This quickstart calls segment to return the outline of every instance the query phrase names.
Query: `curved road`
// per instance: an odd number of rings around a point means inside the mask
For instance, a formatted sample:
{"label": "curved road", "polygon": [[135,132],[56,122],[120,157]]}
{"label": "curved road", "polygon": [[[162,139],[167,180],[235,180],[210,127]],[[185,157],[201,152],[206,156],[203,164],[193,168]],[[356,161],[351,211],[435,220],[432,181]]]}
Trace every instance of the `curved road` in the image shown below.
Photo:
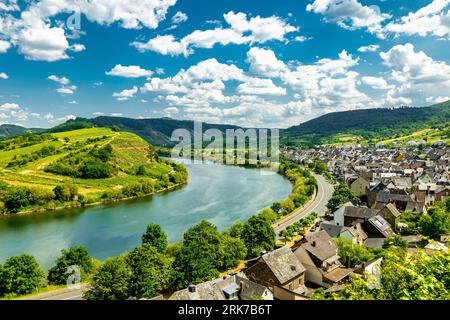
{"label": "curved road", "polygon": [[311,200],[305,205],[287,217],[273,225],[275,231],[277,235],[280,231],[285,229],[290,225],[309,215],[310,213],[315,212],[320,216],[324,214],[327,210],[326,206],[329,200],[332,196],[334,190],[331,184],[327,182],[325,178],[321,175],[313,174],[317,181],[318,186],[317,191],[313,200]]}

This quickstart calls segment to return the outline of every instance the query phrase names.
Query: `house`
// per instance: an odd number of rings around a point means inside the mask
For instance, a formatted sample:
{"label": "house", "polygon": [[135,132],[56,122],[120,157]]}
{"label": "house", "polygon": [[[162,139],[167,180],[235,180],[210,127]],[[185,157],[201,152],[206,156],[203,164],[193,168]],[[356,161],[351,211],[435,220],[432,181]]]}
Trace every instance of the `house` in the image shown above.
{"label": "house", "polygon": [[320,230],[308,236],[305,241],[293,252],[298,258],[306,269],[305,277],[305,281],[325,288],[329,288],[340,282],[346,278],[351,274],[353,270],[345,267],[339,262],[338,249],[335,243],[325,230]]}
{"label": "house", "polygon": [[369,187],[369,181],[368,181],[364,178],[361,176],[360,176],[350,184],[350,188],[352,192],[355,196],[362,196],[366,194],[366,191]]}
{"label": "house", "polygon": [[388,203],[386,206],[377,213],[381,216],[393,226],[399,225],[400,221],[400,216],[401,214],[397,209],[394,203]]}
{"label": "house", "polygon": [[308,290],[305,286],[305,268],[299,260],[287,246],[282,247],[263,255],[251,266],[244,271],[244,272],[248,279],[259,284],[267,287],[272,290],[275,299],[284,300],[306,299],[305,295]]}
{"label": "house", "polygon": [[366,278],[368,286],[372,289],[375,288],[379,288],[381,284],[380,282],[381,278],[381,263],[383,259],[384,258],[380,257],[367,262],[364,262],[360,267],[355,269],[355,273],[363,276]]}
{"label": "house", "polygon": [[443,187],[445,188],[441,188],[437,190],[436,189],[436,193],[435,197],[436,201],[444,201],[450,197],[450,191],[448,187]]}
{"label": "house", "polygon": [[344,226],[351,226],[353,223],[362,222],[371,218],[375,216],[379,211],[380,210],[362,207],[350,206],[346,206],[344,212],[343,211],[344,219]]}
{"label": "house", "polygon": [[338,208],[333,214],[334,224],[338,226],[345,226],[344,219],[344,214],[347,207],[353,207],[353,206],[352,202],[348,201]]}
{"label": "house", "polygon": [[361,223],[356,223],[351,226],[343,228],[340,234],[340,237],[352,241],[352,243],[356,244],[363,245],[368,236],[363,229]]}
{"label": "house", "polygon": [[377,215],[373,217],[362,223],[362,226],[369,238],[388,238],[394,236],[395,234],[392,229],[390,225],[382,216],[378,215]]}
{"label": "house", "polygon": [[208,281],[197,285],[192,285],[185,289],[177,291],[168,299],[170,300],[249,300],[256,297],[266,300],[273,300],[273,294],[268,288],[251,281],[242,273],[223,277],[212,281]]}

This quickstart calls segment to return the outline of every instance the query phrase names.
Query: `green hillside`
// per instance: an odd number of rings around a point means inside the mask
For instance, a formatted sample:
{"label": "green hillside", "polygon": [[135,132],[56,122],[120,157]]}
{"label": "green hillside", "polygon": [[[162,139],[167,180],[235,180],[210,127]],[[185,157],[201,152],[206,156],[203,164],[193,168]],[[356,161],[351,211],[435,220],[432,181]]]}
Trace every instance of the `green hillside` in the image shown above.
{"label": "green hillside", "polygon": [[288,128],[281,133],[282,140],[282,144],[290,146],[309,146],[323,144],[362,142],[377,142],[381,140],[391,139],[409,135],[413,133],[426,129],[433,129],[446,130],[447,134],[450,121],[450,101],[423,108],[372,109],[358,110],[343,112],[330,113],[296,126]]}
{"label": "green hillside", "polygon": [[[159,159],[154,148],[141,138],[130,132],[117,132],[107,128],[88,128],[65,132],[31,135],[0,141],[0,182],[6,191],[0,192],[0,212],[10,212],[34,209],[52,209],[64,206],[76,206],[150,194],[187,182],[187,173],[184,167],[167,160]],[[8,206],[9,202],[19,203],[21,207],[12,210]],[[14,198],[24,196],[28,199],[21,202]],[[55,190],[55,186],[62,190]],[[65,196],[58,195],[58,191]],[[74,189],[76,194],[71,194]]]}
{"label": "green hillside", "polygon": [[[109,117],[104,116],[91,119],[91,122],[100,127],[110,127],[117,126],[120,130],[132,132],[138,135],[153,145],[164,146],[173,146],[175,143],[170,140],[173,131],[177,129],[185,129],[191,132],[194,130],[194,121],[190,121],[178,120],[167,118],[143,119],[134,119],[119,117]],[[225,133],[225,129],[237,129],[241,127],[230,125],[212,124],[202,123],[203,131],[210,129],[218,129]]]}
{"label": "green hillside", "polygon": [[46,129],[34,128],[25,128],[20,126],[9,124],[3,124],[1,125],[0,126],[0,139],[5,139],[14,137],[28,133],[37,133],[42,132]]}

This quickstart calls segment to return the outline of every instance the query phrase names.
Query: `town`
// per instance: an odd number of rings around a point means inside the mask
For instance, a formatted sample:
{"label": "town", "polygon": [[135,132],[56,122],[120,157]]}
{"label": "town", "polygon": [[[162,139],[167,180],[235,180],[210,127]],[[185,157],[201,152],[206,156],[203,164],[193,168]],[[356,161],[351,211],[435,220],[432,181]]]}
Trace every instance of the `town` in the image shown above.
{"label": "town", "polygon": [[450,189],[449,161],[450,157],[450,147],[426,147],[386,148],[381,146],[363,147],[355,145],[353,146],[319,147],[311,150],[289,149],[285,151],[285,156],[292,161],[307,166],[319,160],[326,165],[327,171],[336,187],[335,193],[345,189],[350,197],[333,196],[328,203],[328,211],[320,213],[316,224],[299,239],[295,240],[291,246],[285,245],[271,252],[262,252],[260,257],[247,261],[247,266],[237,273],[226,275],[219,279],[190,286],[173,294],[169,299],[182,300],[249,300],[253,299],[274,300],[304,300],[312,298],[319,288],[325,295],[341,291],[351,277],[359,277],[375,288],[380,280],[380,268],[383,258],[379,257],[354,265],[350,259],[345,263],[339,255],[338,241],[342,241],[371,250],[375,250],[389,246],[390,241],[396,241],[406,248],[407,254],[414,255],[419,251],[431,256],[439,252],[447,252],[450,235],[435,233],[427,237],[412,228],[417,228],[412,221],[418,221],[420,216],[427,215],[427,209],[438,203],[449,199]]}

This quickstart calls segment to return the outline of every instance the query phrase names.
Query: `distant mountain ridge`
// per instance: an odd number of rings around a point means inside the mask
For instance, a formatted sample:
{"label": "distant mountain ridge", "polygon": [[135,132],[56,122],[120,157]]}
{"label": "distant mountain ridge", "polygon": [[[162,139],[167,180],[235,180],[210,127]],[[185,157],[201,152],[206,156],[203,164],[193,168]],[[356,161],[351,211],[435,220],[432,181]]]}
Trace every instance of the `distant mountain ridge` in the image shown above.
{"label": "distant mountain ridge", "polygon": [[[350,111],[329,113],[296,126],[280,130],[281,144],[287,146],[300,146],[305,147],[321,144],[331,143],[336,140],[337,135],[350,135],[369,142],[384,138],[390,138],[410,134],[416,131],[429,128],[443,129],[445,135],[450,125],[450,101],[427,107],[415,108],[409,107],[390,109],[385,108],[354,110]],[[118,130],[131,132],[137,134],[151,144],[158,146],[173,146],[174,142],[170,140],[173,131],[177,129],[185,129],[193,133],[194,127],[194,120],[179,120],[168,118],[137,119],[120,117],[101,116],[93,119],[79,118],[65,122],[46,131],[55,133],[91,127],[111,127]],[[203,130],[218,129],[223,132],[227,129],[236,129],[243,128],[235,125],[203,123]],[[31,130],[35,132],[41,132],[45,129],[27,129],[22,127],[12,126],[17,128],[8,129],[9,134],[19,135]],[[1,125],[0,130],[0,138],[9,136],[4,133],[2,137],[2,130],[7,131],[3,127],[12,125]]]}
{"label": "distant mountain ridge", "polygon": [[432,106],[419,108],[407,107],[390,109],[386,108],[354,110],[350,111],[329,113],[296,126],[283,130],[282,135],[282,143],[286,145],[316,145],[329,142],[335,135],[342,134],[349,134],[357,136],[367,140],[373,140],[379,138],[383,138],[409,134],[415,131],[430,128],[448,128],[450,121],[450,101],[446,101]]}
{"label": "distant mountain ridge", "polygon": [[9,138],[10,138],[28,133],[39,133],[45,131],[45,129],[37,128],[26,128],[21,126],[9,124],[3,124],[1,125],[0,126],[0,139]]}

